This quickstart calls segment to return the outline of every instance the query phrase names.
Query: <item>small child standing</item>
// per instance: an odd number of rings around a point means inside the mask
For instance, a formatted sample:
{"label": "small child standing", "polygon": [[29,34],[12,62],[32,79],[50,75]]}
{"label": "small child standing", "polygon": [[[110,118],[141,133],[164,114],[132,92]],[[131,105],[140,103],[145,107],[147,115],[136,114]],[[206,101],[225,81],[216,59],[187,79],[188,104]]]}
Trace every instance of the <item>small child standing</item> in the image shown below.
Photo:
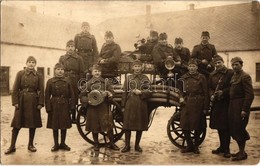
{"label": "small child standing", "polygon": [[[72,127],[71,123],[70,114],[71,110],[75,109],[74,96],[72,86],[68,80],[64,78],[64,68],[62,64],[58,63],[55,65],[54,72],[55,76],[47,81],[47,84],[45,92],[45,100],[46,110],[48,114],[47,128],[53,129],[54,146],[52,147],[51,151],[56,151],[60,149],[70,151],[71,148],[67,145],[65,144],[67,129]],[[59,145],[58,140],[58,132],[59,128],[61,131],[61,142]]]}

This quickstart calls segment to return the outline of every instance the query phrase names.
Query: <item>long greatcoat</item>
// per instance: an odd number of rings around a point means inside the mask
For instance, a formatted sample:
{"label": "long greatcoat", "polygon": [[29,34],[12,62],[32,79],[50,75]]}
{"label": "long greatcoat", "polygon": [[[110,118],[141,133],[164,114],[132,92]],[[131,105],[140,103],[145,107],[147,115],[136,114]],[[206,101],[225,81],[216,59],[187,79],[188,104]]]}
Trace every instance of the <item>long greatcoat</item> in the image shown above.
{"label": "long greatcoat", "polygon": [[67,80],[63,77],[55,77],[48,80],[45,92],[45,103],[47,114],[48,112],[47,128],[56,129],[66,129],[71,127],[70,111],[71,109],[75,109],[74,94],[72,87],[68,80]]}
{"label": "long greatcoat", "polygon": [[13,86],[12,101],[12,105],[18,104],[19,108],[19,109],[15,110],[14,116],[11,125],[11,127],[20,128],[38,128],[42,127],[41,115],[40,110],[37,109],[37,105],[45,106],[44,105],[44,88],[43,77],[39,73],[34,70],[29,70],[27,67],[26,69],[18,72]]}
{"label": "long greatcoat", "polygon": [[233,75],[233,70],[232,70],[225,67],[222,69],[213,71],[210,76],[209,79],[209,88],[210,96],[212,96],[216,90],[216,89],[218,85],[218,90],[224,91],[223,92],[223,94],[219,97],[215,97],[215,99],[211,108],[210,119],[210,127],[213,129],[228,129],[228,116],[229,98],[229,94],[230,82]]}
{"label": "long greatcoat", "polygon": [[183,106],[181,111],[180,126],[183,130],[198,130],[204,128],[206,128],[206,117],[203,112],[203,110],[208,110],[209,108],[209,103],[208,90],[207,81],[204,75],[200,74],[201,73],[192,74],[192,75],[188,73],[182,76],[184,82],[182,92],[183,90],[183,95],[185,102],[184,100],[185,105]]}
{"label": "long greatcoat", "polygon": [[[124,116],[123,125],[123,129],[138,131],[148,130],[148,116],[149,118],[148,109],[148,105],[146,99],[152,94],[149,91],[150,82],[147,76],[142,74],[137,74],[139,75],[132,74],[134,75],[129,75],[127,79],[124,84],[124,91],[122,97],[122,107],[126,109],[125,110],[123,114]],[[141,90],[142,94],[138,95],[134,94],[132,91],[133,89],[137,89]]]}
{"label": "long greatcoat", "polygon": [[[97,133],[101,132],[105,132],[110,130],[113,129],[114,124],[113,121],[112,113],[109,107],[109,101],[108,97],[105,97],[104,101],[100,104],[96,106],[93,106],[89,104],[87,106],[87,114],[86,131],[89,131]],[[106,80],[101,77],[97,78],[92,77],[87,83],[87,90],[83,92],[80,94],[80,98],[83,103],[84,104],[88,104],[82,101],[86,101],[82,98],[86,98],[89,92],[90,94],[91,90],[93,90],[106,91],[104,90],[109,91],[113,94],[114,93],[110,82]]]}
{"label": "long greatcoat", "polygon": [[[244,71],[240,71],[240,72],[234,74],[231,80],[231,85],[229,95],[230,93],[230,100],[228,116],[230,133],[233,139],[237,140],[238,141],[243,141],[248,140],[251,138],[246,130],[246,127],[248,123],[250,112],[250,108],[254,98],[254,96],[252,84],[252,80],[249,74],[245,73]],[[244,119],[241,118],[241,112],[242,110],[248,113],[248,116]]]}

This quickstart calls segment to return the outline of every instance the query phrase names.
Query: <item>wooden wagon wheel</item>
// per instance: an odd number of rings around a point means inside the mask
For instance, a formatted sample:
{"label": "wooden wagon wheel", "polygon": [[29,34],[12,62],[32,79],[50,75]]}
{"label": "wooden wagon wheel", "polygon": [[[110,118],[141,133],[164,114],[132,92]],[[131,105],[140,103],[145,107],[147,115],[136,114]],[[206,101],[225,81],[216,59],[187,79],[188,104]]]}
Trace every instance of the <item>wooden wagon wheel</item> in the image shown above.
{"label": "wooden wagon wheel", "polygon": [[[82,138],[89,143],[93,145],[94,145],[94,141],[92,136],[92,132],[88,131],[85,130],[87,117],[87,108],[83,107],[81,106],[83,105],[78,105],[77,108],[78,113],[77,116],[77,124],[76,122],[77,128]],[[123,133],[121,122],[119,121],[119,117],[118,119],[114,119],[114,126],[113,130],[114,136],[114,142],[116,142],[122,137]],[[100,133],[99,138],[99,144],[102,146],[106,145],[109,140],[107,134],[108,133]],[[118,113],[119,108],[117,108],[117,106],[113,104],[111,104],[111,109],[113,117],[114,118],[119,116]]]}
{"label": "wooden wagon wheel", "polygon": [[[187,142],[184,137],[184,134],[181,128],[180,127],[180,110],[177,108],[176,112],[174,114],[169,120],[167,126],[167,134],[170,140],[173,144],[179,148],[183,148],[187,146]],[[206,129],[207,128],[203,129],[200,135],[199,140],[199,145],[204,141],[206,134]],[[195,136],[194,138],[194,131],[191,131],[191,137],[194,143]]]}

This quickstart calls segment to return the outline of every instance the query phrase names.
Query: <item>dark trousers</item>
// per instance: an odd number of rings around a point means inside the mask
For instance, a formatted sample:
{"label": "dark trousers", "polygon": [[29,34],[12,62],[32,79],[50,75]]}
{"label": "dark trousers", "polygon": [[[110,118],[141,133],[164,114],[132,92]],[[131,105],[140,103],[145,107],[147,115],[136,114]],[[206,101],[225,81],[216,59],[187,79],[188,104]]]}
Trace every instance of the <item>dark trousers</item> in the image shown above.
{"label": "dark trousers", "polygon": [[230,152],[230,147],[229,149],[230,143],[230,137],[228,129],[218,129],[218,134],[220,142],[220,146],[219,148],[225,152]]}

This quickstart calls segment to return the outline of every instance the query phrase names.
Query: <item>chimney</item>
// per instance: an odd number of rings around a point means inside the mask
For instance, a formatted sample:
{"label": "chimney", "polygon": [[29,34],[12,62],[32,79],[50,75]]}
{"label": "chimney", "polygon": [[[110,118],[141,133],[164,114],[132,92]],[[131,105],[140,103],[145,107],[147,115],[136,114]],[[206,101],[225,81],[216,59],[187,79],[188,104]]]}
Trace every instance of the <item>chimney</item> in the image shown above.
{"label": "chimney", "polygon": [[30,11],[34,13],[38,12],[37,11],[37,7],[35,5],[31,5],[33,6],[30,6]]}
{"label": "chimney", "polygon": [[252,3],[251,10],[253,14],[255,14],[259,13],[259,2],[255,0],[253,0]]}
{"label": "chimney", "polygon": [[152,27],[151,20],[151,5],[146,5],[146,28],[152,28],[151,25]]}
{"label": "chimney", "polygon": [[190,4],[189,5],[189,10],[194,10],[195,9],[195,5],[196,4],[192,3]]}

